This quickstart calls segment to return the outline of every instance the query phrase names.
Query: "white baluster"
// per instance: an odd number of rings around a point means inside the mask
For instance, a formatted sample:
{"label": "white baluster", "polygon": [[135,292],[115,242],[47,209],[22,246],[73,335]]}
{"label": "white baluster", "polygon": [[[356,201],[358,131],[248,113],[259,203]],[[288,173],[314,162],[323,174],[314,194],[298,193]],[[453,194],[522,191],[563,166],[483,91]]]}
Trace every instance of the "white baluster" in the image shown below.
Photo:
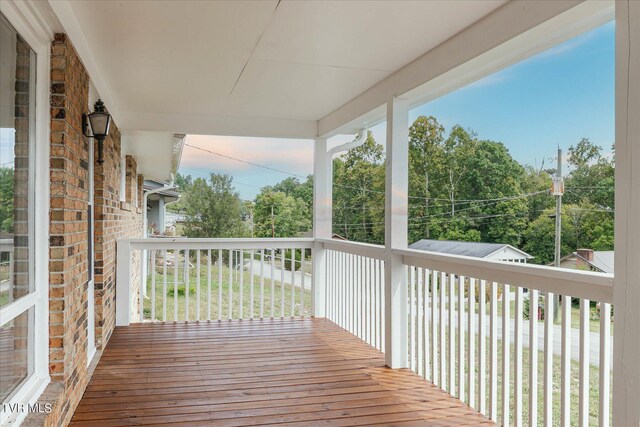
{"label": "white baluster", "polygon": [[609,303],[600,303],[600,350],[599,383],[599,427],[608,427],[610,415],[611,381],[611,308]]}
{"label": "white baluster", "polygon": [[150,252],[150,256],[151,258],[150,263],[151,285],[151,321],[156,322],[156,297],[155,293],[156,289],[156,249],[151,249]]}
{"label": "white baluster", "polygon": [[589,395],[590,351],[590,301],[587,299],[580,299],[580,351],[579,402],[579,425],[585,427],[589,425]]}
{"label": "white baluster", "polygon": [[498,390],[497,386],[498,382],[498,344],[497,346],[498,336],[497,328],[498,320],[498,304],[497,282],[491,282],[490,317],[490,378],[491,382],[490,391],[490,419],[497,423],[498,413]]}
{"label": "white baluster", "polygon": [[571,297],[565,294],[562,298],[562,321],[561,364],[561,425],[565,427],[570,427],[570,402],[571,394],[570,390],[571,386],[571,345],[572,341],[571,332]]}
{"label": "white baluster", "polygon": [[166,248],[163,252],[163,292],[162,296],[163,304],[163,322],[166,322],[167,316],[167,251]]}
{"label": "white baluster", "polygon": [[529,289],[529,315],[530,329],[529,338],[530,342],[529,349],[530,364],[529,381],[529,424],[536,427],[538,423],[538,330],[539,294],[537,290]]}

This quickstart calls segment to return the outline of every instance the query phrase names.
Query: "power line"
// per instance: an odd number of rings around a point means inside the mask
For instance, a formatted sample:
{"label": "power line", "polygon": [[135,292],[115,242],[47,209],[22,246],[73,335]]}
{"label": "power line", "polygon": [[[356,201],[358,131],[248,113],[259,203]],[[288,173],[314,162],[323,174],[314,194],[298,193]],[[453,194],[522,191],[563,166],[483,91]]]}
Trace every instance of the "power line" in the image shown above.
{"label": "power line", "polygon": [[236,161],[256,167],[266,169],[280,173],[293,176],[304,179],[308,178],[301,175],[271,167],[255,163],[234,157],[223,154],[206,149],[186,143],[184,145],[195,149],[215,155],[232,160]]}

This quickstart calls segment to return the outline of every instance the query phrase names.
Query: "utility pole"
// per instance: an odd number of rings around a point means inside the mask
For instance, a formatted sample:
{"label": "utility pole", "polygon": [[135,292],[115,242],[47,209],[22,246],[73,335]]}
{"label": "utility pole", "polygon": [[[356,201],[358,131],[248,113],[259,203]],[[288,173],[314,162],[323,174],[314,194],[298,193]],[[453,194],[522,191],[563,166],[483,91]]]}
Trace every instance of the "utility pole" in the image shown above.
{"label": "utility pole", "polygon": [[274,208],[275,207],[271,206],[271,214],[272,232],[272,238],[275,238],[275,227],[274,212]]}
{"label": "utility pole", "polygon": [[250,224],[251,232],[251,237],[253,240],[254,236],[254,225],[253,206],[253,202],[251,202],[249,206],[250,211],[250,215],[251,225]]}
{"label": "utility pole", "polygon": [[[554,263],[555,267],[560,267],[561,253],[561,236],[562,232],[561,228],[562,224],[561,219],[562,197],[564,192],[564,184],[562,174],[562,149],[558,146],[557,159],[557,168],[556,175],[553,179],[552,193],[556,198],[555,229],[555,261]],[[554,298],[554,320],[558,320],[559,316],[559,296],[557,293]]]}

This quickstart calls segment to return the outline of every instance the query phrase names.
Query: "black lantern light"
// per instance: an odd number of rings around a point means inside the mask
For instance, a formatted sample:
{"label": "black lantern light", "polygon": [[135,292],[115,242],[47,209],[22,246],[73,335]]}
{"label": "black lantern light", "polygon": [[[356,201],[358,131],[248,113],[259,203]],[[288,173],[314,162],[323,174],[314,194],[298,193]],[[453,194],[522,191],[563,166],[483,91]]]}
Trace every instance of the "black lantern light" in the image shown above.
{"label": "black lantern light", "polygon": [[103,144],[108,134],[111,121],[111,115],[105,110],[104,103],[99,99],[94,105],[94,112],[84,116],[84,135],[87,137],[92,137],[98,141],[98,155],[97,164],[104,164],[103,153]]}

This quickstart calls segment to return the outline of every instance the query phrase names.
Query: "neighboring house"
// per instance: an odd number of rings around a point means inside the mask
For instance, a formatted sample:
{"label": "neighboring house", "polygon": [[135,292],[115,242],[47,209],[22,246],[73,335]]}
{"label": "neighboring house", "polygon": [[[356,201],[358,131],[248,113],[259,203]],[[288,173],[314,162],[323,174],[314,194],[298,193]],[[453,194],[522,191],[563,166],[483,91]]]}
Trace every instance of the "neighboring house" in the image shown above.
{"label": "neighboring house", "polygon": [[[150,236],[167,234],[167,227],[175,225],[175,221],[169,221],[166,210],[166,206],[179,200],[180,194],[174,189],[166,189],[161,191],[149,194],[147,200],[147,222],[148,232]],[[144,180],[144,191],[152,191],[160,189],[164,187],[165,183],[153,180]]]}
{"label": "neighboring house", "polygon": [[561,268],[585,270],[590,271],[608,273],[614,273],[614,251],[595,251],[591,249],[578,249],[577,251],[561,258],[560,265]]}
{"label": "neighboring house", "polygon": [[182,213],[172,212],[165,210],[165,232],[169,235],[181,235],[177,233],[181,230],[179,226],[183,225],[186,221],[186,215]]}
{"label": "neighboring house", "polygon": [[459,255],[498,261],[504,261],[525,263],[534,257],[527,253],[507,244],[457,241],[423,239],[411,244],[408,248],[426,251],[443,253],[453,255]]}

